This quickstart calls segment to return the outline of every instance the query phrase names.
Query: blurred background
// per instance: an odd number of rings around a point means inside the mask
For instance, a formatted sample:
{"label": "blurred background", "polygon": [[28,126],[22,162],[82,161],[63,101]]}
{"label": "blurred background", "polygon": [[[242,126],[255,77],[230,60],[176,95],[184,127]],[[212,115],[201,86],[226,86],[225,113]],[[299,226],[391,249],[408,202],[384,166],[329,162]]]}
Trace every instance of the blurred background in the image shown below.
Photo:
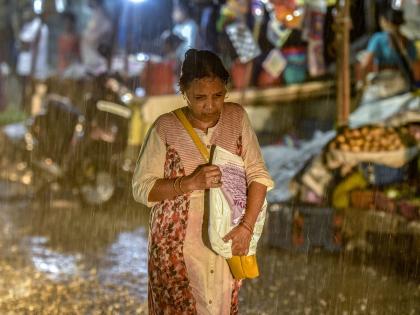
{"label": "blurred background", "polygon": [[258,253],[261,277],[244,282],[240,295],[240,314],[420,314],[420,92],[420,2],[415,0],[56,0],[0,0],[0,314],[147,314],[147,243],[149,210],[131,199],[131,179],[138,154],[148,129],[159,115],[185,105],[177,87],[180,69],[186,50],[192,48],[211,50],[220,56],[231,76],[226,100],[244,105],[258,137],[268,169],[277,186],[268,194],[268,216]]}

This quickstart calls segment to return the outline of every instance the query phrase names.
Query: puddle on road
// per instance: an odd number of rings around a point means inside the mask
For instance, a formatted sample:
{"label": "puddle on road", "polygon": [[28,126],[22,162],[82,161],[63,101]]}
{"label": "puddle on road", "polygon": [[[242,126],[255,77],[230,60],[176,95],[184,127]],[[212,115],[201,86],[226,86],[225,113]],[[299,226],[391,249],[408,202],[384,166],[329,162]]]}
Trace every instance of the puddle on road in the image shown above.
{"label": "puddle on road", "polygon": [[38,236],[32,237],[27,239],[28,252],[30,260],[37,271],[44,274],[48,279],[58,282],[66,281],[74,277],[88,277],[96,274],[99,282],[112,286],[123,286],[138,297],[145,299],[147,295],[147,234],[146,229],[142,227],[132,232],[126,232],[120,233],[115,242],[108,246],[104,254],[99,259],[96,266],[92,266],[92,257],[78,253],[74,254],[67,254],[48,248],[48,238]]}
{"label": "puddle on road", "polygon": [[78,267],[78,263],[81,259],[81,255],[66,255],[50,249],[46,247],[48,243],[48,239],[45,237],[33,237],[28,240],[30,258],[36,270],[43,273],[51,280],[67,280],[70,276],[78,275],[79,272]]}
{"label": "puddle on road", "polygon": [[[102,210],[83,208],[75,200],[66,198],[55,198],[43,203],[10,203],[1,207],[0,224],[2,240],[9,239],[8,245],[2,244],[8,248],[17,247],[18,251],[11,252],[7,255],[12,264],[18,260],[25,266],[32,268],[44,278],[57,284],[65,284],[77,279],[87,279],[112,290],[124,289],[140,300],[144,300],[147,295],[147,232],[149,211],[135,204],[131,204],[123,200],[110,209]],[[0,259],[6,256],[0,254]]]}
{"label": "puddle on road", "polygon": [[[0,274],[6,272],[3,283],[10,283],[2,294],[2,284],[0,276],[0,314],[6,314],[11,310],[19,312],[29,305],[34,305],[44,311],[36,314],[52,314],[58,309],[75,307],[73,314],[91,314],[92,309],[110,309],[106,314],[135,314],[140,308],[145,314],[147,287],[147,231],[149,213],[136,204],[126,205],[121,203],[108,211],[94,211],[90,209],[51,207],[33,207],[27,204],[0,206],[0,241],[6,242],[0,248],[18,248],[6,256],[0,251]],[[414,279],[406,278],[380,268],[375,264],[354,263],[344,255],[330,255],[320,252],[309,255],[294,254],[261,246],[259,256],[261,276],[254,280],[245,281],[240,293],[241,305],[241,314],[384,314],[420,314],[420,284]],[[5,303],[4,297],[10,298]]]}
{"label": "puddle on road", "polygon": [[[120,234],[115,243],[114,243],[109,247],[105,256],[99,267],[98,274],[101,281],[113,284],[122,284],[122,280],[124,280],[126,286],[129,290],[143,298],[147,298],[147,233],[144,228],[140,228],[133,232],[125,232]],[[131,281],[126,281],[131,278]]]}
{"label": "puddle on road", "polygon": [[147,314],[147,225],[149,212],[137,205],[129,205],[123,200],[112,209],[101,211],[81,207],[73,200],[69,200],[71,206],[62,206],[63,202],[58,207],[55,199],[43,203],[27,201],[0,204],[0,314],[65,314]]}

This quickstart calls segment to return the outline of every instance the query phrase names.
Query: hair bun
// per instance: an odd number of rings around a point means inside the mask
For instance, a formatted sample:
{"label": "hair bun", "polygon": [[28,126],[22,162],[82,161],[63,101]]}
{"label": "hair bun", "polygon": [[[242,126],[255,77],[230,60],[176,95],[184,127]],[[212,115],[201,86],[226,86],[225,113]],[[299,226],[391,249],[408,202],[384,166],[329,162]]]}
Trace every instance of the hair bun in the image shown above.
{"label": "hair bun", "polygon": [[229,74],[225,68],[220,58],[214,53],[210,51],[206,50],[200,50],[192,48],[187,50],[185,54],[185,58],[182,64],[181,71],[181,75],[179,80],[179,84],[181,92],[185,92],[188,87],[192,81],[196,79],[200,79],[206,77],[217,77],[222,80],[223,84],[227,84],[229,78]]}
{"label": "hair bun", "polygon": [[185,53],[185,59],[189,58],[191,56],[196,55],[198,54],[198,50],[193,48],[188,49]]}

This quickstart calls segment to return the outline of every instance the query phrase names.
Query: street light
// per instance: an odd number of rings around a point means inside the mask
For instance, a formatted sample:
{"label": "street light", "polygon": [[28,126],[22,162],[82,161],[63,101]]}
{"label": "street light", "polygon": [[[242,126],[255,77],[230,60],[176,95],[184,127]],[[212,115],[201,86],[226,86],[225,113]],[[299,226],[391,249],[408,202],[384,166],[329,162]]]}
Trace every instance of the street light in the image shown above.
{"label": "street light", "polygon": [[56,10],[58,13],[61,13],[65,11],[66,7],[66,2],[68,1],[64,0],[55,0],[55,4]]}
{"label": "street light", "polygon": [[[33,11],[37,14],[41,14],[44,10],[45,1],[43,0],[33,0]],[[61,13],[65,11],[67,4],[67,0],[55,0],[54,2],[56,11],[59,13]]]}
{"label": "street light", "polygon": [[33,3],[33,9],[36,14],[41,14],[43,9],[43,0],[34,0]]}
{"label": "street light", "polygon": [[403,3],[402,2],[404,1],[400,0],[392,0],[392,1],[391,5],[394,10],[401,10],[402,8]]}

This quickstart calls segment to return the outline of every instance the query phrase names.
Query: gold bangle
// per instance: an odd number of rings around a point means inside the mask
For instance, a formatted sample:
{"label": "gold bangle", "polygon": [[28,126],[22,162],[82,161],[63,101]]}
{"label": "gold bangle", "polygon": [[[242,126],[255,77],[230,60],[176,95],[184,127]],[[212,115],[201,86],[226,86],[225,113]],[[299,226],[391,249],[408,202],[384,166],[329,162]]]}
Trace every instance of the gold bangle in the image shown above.
{"label": "gold bangle", "polygon": [[186,194],[188,193],[184,191],[181,186],[182,184],[182,182],[185,177],[186,176],[182,176],[181,178],[180,176],[179,184],[179,188],[182,193],[182,194]]}
{"label": "gold bangle", "polygon": [[180,179],[180,177],[178,177],[174,180],[173,184],[173,188],[176,194],[178,195],[181,194],[177,191],[176,187],[177,183]]}

